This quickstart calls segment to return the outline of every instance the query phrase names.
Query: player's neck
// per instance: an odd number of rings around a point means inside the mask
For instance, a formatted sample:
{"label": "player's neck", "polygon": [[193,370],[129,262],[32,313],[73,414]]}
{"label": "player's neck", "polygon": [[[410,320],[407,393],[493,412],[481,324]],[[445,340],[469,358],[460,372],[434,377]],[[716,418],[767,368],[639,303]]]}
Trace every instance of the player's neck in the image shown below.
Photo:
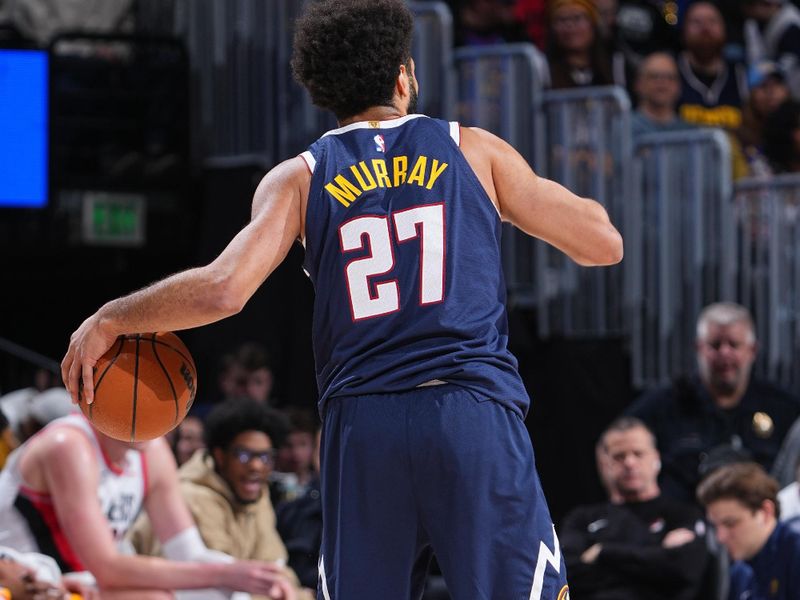
{"label": "player's neck", "polygon": [[127,451],[131,447],[127,444],[106,436],[99,432],[97,432],[98,441],[107,460],[116,467],[124,467]]}
{"label": "player's neck", "polygon": [[372,121],[382,121],[400,118],[406,116],[406,112],[394,106],[374,106],[356,115],[340,120],[339,124],[340,128],[357,122]]}

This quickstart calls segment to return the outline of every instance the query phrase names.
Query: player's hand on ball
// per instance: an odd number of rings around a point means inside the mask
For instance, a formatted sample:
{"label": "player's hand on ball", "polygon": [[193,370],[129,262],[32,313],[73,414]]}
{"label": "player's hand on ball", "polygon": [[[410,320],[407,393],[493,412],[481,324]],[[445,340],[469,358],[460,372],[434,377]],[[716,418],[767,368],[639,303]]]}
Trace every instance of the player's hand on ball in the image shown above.
{"label": "player's hand on ball", "polygon": [[68,350],[61,364],[61,372],[64,383],[72,398],[73,403],[77,403],[81,397],[91,404],[94,399],[94,388],[93,369],[100,357],[111,347],[117,336],[113,333],[105,330],[97,313],[85,320],[77,330],[71,336]]}

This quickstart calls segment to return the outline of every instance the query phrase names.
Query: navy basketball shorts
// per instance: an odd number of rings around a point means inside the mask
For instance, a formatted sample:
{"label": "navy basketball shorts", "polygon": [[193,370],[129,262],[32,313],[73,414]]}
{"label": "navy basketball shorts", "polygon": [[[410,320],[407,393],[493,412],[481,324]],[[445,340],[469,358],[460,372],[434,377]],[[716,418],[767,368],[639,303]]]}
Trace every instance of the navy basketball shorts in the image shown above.
{"label": "navy basketball shorts", "polygon": [[567,600],[566,569],[537,474],[530,439],[521,417],[513,411],[463,388],[450,384],[420,388],[404,393],[336,398],[328,402],[324,417],[321,452],[323,524],[318,600],[417,600],[421,595],[432,552],[436,557],[453,600]]}

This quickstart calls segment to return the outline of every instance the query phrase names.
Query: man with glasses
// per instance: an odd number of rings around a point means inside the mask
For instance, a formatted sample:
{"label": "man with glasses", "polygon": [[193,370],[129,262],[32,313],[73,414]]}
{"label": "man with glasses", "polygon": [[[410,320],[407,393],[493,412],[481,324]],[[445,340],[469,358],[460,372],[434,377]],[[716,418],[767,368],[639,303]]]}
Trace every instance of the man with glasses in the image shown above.
{"label": "man with glasses", "polygon": [[632,116],[632,131],[634,136],[656,132],[682,130],[693,127],[677,115],[677,103],[681,93],[680,77],[675,59],[668,52],[654,52],[644,59],[638,69],[635,84],[637,107]]}
{"label": "man with glasses", "polygon": [[695,347],[697,355],[698,374],[690,377],[679,377],[672,385],[647,394],[628,409],[627,413],[643,420],[656,436],[663,463],[661,486],[665,494],[679,499],[692,500],[701,474],[722,463],[736,460],[753,459],[769,471],[772,466],[786,433],[800,413],[800,399],[768,382],[751,377],[757,346],[753,321],[748,309],[734,303],[716,303],[708,306],[702,311],[697,322]]}
{"label": "man with glasses", "polygon": [[[276,561],[235,560],[231,556],[212,550],[205,544],[181,495],[176,466],[171,450],[163,438],[147,442],[130,443],[109,438],[98,431],[81,415],[70,415],[54,421],[12,453],[0,475],[0,545],[21,552],[34,552],[51,557],[69,581],[80,581],[89,587],[96,587],[103,600],[167,600],[197,598],[204,600],[230,599],[233,589],[277,600],[293,600],[297,597],[282,565]],[[131,556],[125,538],[140,509],[146,513],[152,524],[153,534],[161,544],[163,558]]]}
{"label": "man with glasses", "polygon": [[[205,428],[206,448],[197,451],[179,471],[181,493],[193,517],[203,541],[208,548],[241,559],[286,563],[288,553],[276,529],[276,516],[268,494],[267,481],[274,466],[277,449],[283,442],[289,428],[286,420],[281,414],[252,399],[226,401],[216,406],[208,415]],[[138,551],[148,553],[159,552],[149,542],[148,524],[144,521],[137,524],[132,539]],[[313,592],[306,590],[298,598],[313,598]],[[299,587],[296,576],[290,572],[292,580]]]}

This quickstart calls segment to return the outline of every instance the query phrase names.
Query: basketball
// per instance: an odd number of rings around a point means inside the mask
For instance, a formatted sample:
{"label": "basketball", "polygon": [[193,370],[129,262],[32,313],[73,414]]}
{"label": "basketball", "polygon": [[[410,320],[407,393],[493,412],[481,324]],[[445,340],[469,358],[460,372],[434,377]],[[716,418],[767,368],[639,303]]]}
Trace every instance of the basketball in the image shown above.
{"label": "basketball", "polygon": [[94,371],[94,403],[88,404],[80,397],[79,405],[82,412],[100,432],[110,437],[127,442],[147,441],[163,435],[178,425],[192,405],[196,394],[196,367],[188,349],[174,333],[164,332],[120,336],[98,362]]}

